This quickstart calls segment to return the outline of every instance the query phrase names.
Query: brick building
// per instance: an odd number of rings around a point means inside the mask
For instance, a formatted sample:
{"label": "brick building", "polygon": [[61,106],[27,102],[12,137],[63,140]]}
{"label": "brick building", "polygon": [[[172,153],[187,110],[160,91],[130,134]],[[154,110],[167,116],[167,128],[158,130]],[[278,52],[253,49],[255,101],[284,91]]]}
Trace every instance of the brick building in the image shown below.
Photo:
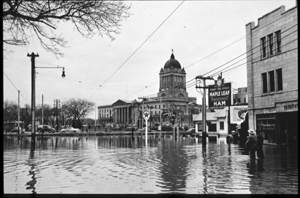
{"label": "brick building", "polygon": [[254,22],[251,22],[246,25],[247,63],[247,84],[248,90],[249,122],[249,127],[262,132],[266,142],[278,144],[296,144],[298,137],[298,45],[298,28],[297,5],[287,11],[283,5],[258,19],[258,24],[255,26]]}

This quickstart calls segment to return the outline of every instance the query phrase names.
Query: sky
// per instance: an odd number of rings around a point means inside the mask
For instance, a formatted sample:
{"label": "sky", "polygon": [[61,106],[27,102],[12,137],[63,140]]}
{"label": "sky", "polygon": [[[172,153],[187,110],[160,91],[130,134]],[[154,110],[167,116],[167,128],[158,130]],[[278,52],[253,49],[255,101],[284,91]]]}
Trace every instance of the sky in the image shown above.
{"label": "sky", "polygon": [[[61,23],[56,31],[61,34],[68,41],[67,48],[59,48],[65,55],[58,59],[52,54],[44,50],[40,45],[36,37],[30,37],[28,46],[12,46],[4,45],[4,47],[14,52],[5,55],[3,60],[4,72],[4,100],[18,102],[18,90],[20,90],[20,106],[31,105],[31,61],[27,54],[32,52],[40,54],[36,59],[36,67],[65,67],[66,78],[61,78],[62,68],[36,68],[36,105],[41,105],[43,94],[45,104],[52,106],[57,98],[61,103],[72,98],[86,99],[95,102],[96,106],[109,105],[120,99],[133,100],[139,97],[156,97],[159,90],[159,71],[169,59],[172,52],[186,72],[186,80],[192,85],[196,76],[201,75],[211,75],[237,66],[235,69],[221,73],[226,82],[231,82],[234,88],[247,87],[247,76],[245,55],[232,62],[225,64],[246,52],[246,34],[245,25],[254,21],[256,26],[259,18],[283,5],[287,10],[297,5],[295,0],[276,1],[270,0],[263,1],[259,0],[253,1],[222,1],[173,1],[125,1],[126,4],[131,5],[130,12],[131,16],[121,22],[120,34],[114,35],[116,40],[112,40],[106,36],[101,37],[97,35],[90,39],[83,38],[74,28],[71,23]],[[189,97],[197,97],[197,103],[201,104],[201,94],[191,85],[187,90]],[[95,118],[96,110],[87,117]]]}

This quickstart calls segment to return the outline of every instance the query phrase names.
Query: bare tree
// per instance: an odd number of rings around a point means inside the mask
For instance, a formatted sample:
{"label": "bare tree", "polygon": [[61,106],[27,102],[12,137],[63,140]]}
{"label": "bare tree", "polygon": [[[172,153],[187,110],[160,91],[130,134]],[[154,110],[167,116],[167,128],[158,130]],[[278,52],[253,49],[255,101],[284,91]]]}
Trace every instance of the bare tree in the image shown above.
{"label": "bare tree", "polygon": [[2,121],[7,122],[16,121],[18,117],[18,106],[16,102],[12,101],[9,101],[7,100],[3,102],[3,116],[4,120]]}
{"label": "bare tree", "polygon": [[73,122],[73,127],[81,128],[82,123],[81,120],[83,120],[87,115],[93,111],[95,107],[95,103],[94,102],[83,99],[77,99],[71,98],[73,99],[70,99],[63,104],[63,110],[66,116],[67,114],[68,118],[72,118]]}
{"label": "bare tree", "polygon": [[53,30],[56,30],[58,22],[71,22],[83,37],[90,38],[97,34],[101,36],[105,35],[109,37],[113,40],[114,38],[113,34],[118,34],[121,26],[120,22],[129,16],[128,10],[130,9],[130,6],[126,5],[121,1],[93,0],[78,0],[74,1],[66,0],[47,0],[39,1],[17,0],[3,0],[3,43],[10,45],[25,45],[29,43],[28,38],[32,36],[27,33],[32,31],[36,37],[39,39],[40,43],[45,50],[54,54],[56,57],[63,56],[63,54],[58,47],[66,47],[67,41],[60,35],[56,35]]}

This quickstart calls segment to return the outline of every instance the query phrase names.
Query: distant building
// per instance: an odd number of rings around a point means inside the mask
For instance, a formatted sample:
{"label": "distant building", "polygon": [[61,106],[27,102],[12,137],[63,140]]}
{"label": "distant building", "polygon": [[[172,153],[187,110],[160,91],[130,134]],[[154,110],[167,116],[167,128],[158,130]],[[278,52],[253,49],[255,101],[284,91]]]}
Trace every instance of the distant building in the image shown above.
{"label": "distant building", "polygon": [[192,118],[192,114],[198,114],[201,110],[201,105],[196,104],[196,97],[188,97],[188,94],[186,90],[186,72],[175,58],[174,54],[172,53],[169,60],[165,64],[163,68],[161,68],[159,75],[160,80],[159,91],[156,97],[147,98],[141,102],[134,100],[130,101],[121,99],[110,105],[98,106],[98,119],[100,123],[112,123],[120,125],[133,126],[141,128],[144,123],[142,113],[145,110],[149,110],[151,115],[150,118],[150,125],[159,125],[161,120],[163,125],[169,123],[170,119],[163,116],[163,112],[169,112],[176,113],[176,119],[175,123],[180,126],[189,125],[193,125]]}
{"label": "distant building", "polygon": [[238,88],[236,93],[233,94],[233,104],[237,105],[238,104],[248,104],[248,98],[247,87],[241,87],[243,88]]}
{"label": "distant building", "polygon": [[247,84],[248,90],[249,122],[249,127],[262,132],[266,142],[280,144],[290,144],[297,143],[298,135],[298,71],[298,23],[297,6],[286,11],[283,5],[258,19],[258,23],[255,27],[254,21],[246,25],[247,63]]}

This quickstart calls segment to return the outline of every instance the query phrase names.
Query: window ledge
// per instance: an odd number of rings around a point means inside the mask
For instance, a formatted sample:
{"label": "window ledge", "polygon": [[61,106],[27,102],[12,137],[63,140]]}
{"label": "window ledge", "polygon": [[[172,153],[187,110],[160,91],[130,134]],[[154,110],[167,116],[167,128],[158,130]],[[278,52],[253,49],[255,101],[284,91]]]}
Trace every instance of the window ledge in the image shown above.
{"label": "window ledge", "polygon": [[266,57],[261,57],[261,61],[263,61],[270,58],[280,55],[282,52],[277,52],[277,53],[270,55],[264,56]]}
{"label": "window ledge", "polygon": [[273,95],[277,94],[281,94],[285,92],[282,90],[279,91],[277,91],[265,93],[261,94],[261,97]]}

